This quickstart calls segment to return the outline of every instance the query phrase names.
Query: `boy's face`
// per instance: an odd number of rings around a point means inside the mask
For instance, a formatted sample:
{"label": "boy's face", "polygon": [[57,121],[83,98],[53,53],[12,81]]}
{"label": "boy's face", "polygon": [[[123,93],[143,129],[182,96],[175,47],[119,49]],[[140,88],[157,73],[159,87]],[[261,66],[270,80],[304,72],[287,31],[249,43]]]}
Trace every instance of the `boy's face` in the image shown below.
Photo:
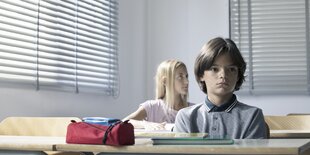
{"label": "boy's face", "polygon": [[176,70],[175,74],[175,78],[174,82],[175,80],[174,86],[175,84],[175,90],[177,94],[186,95],[188,92],[188,86],[189,82],[188,79],[188,75],[187,71],[185,67],[178,67]]}
{"label": "boy's face", "polygon": [[204,71],[204,73],[200,80],[205,82],[207,89],[208,96],[209,95],[224,96],[232,94],[235,88],[236,84],[238,80],[238,66],[234,65],[228,53],[224,53],[226,54],[220,55],[215,59],[215,60],[213,64],[210,69]]}

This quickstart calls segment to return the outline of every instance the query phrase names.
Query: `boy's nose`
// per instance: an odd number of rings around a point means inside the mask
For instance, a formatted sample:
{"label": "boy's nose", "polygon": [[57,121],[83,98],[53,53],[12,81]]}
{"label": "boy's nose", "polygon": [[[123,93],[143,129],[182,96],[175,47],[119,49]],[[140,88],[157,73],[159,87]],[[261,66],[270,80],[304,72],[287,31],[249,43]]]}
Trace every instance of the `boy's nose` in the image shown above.
{"label": "boy's nose", "polygon": [[220,78],[224,78],[226,75],[226,71],[227,73],[226,69],[222,68],[221,67],[219,74]]}

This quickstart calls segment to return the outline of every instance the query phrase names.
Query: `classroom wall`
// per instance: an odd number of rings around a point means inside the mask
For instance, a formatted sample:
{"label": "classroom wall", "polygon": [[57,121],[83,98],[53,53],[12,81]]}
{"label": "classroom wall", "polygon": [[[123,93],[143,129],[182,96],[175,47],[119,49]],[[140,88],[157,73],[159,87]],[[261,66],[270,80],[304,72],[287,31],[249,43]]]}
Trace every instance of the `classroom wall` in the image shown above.
{"label": "classroom wall", "polygon": [[148,50],[147,61],[149,65],[148,75],[148,98],[152,98],[154,93],[154,84],[152,77],[154,76],[154,72],[158,64],[162,61],[166,59],[176,58],[184,62],[188,66],[189,80],[189,99],[195,103],[203,100],[204,96],[200,91],[195,79],[193,70],[195,59],[202,45],[210,39],[218,36],[225,37],[229,36],[228,5],[228,0],[168,0],[170,1],[162,0],[150,1],[147,2],[148,8],[148,17],[147,24],[148,36],[147,34],[148,42]]}
{"label": "classroom wall", "polygon": [[[194,60],[203,44],[212,38],[218,36],[229,37],[229,4],[228,0],[153,0],[147,2],[148,12],[148,17],[147,24],[148,36],[147,34],[148,44],[147,51],[148,73],[147,82],[148,80],[147,94],[148,98],[153,97],[154,91],[154,86],[152,82],[152,76],[154,76],[154,71],[159,62],[166,59],[175,58],[182,60],[187,64],[188,68],[190,85],[189,88],[189,101],[196,103],[201,102],[204,100],[205,95],[199,90],[197,82],[195,80],[193,68]],[[269,115],[285,115],[289,113],[310,113],[310,96],[296,95],[277,95],[279,96],[271,95],[260,96],[244,95],[238,95],[239,100],[245,103],[259,107],[263,109],[264,114]]]}
{"label": "classroom wall", "polygon": [[[176,58],[185,62],[188,67],[190,83],[189,94],[189,101],[196,103],[200,102],[204,99],[204,95],[199,89],[194,78],[193,71],[194,60],[203,43],[216,36],[229,37],[228,0],[119,0],[119,39],[120,95],[118,98],[108,97],[98,94],[78,94],[67,92],[59,92],[44,90],[10,88],[0,85],[0,120],[9,116],[74,116],[78,117],[93,116],[104,116],[109,117],[122,118],[137,108],[139,104],[145,100],[154,98],[154,83],[153,78],[157,65],[163,60],[172,58]],[[257,106],[262,108],[265,114],[274,115],[284,115],[291,112],[310,112],[310,96],[270,96],[238,96],[240,100],[248,104]]]}

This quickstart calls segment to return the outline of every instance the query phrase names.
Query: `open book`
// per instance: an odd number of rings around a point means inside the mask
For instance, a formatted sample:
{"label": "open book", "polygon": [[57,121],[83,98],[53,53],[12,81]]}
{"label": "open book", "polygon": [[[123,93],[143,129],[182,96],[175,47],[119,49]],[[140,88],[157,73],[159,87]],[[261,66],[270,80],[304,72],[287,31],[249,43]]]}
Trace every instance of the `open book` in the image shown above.
{"label": "open book", "polygon": [[152,138],[153,144],[154,145],[227,145],[232,144],[234,143],[233,139],[213,139],[201,137],[159,137],[155,138],[156,137]]}

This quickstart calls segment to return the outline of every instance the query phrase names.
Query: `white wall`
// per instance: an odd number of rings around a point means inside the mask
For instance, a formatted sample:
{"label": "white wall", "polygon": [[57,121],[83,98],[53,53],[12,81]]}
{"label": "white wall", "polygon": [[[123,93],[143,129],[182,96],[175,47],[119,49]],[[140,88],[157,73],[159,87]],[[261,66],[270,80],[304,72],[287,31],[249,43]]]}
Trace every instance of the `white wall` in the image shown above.
{"label": "white wall", "polygon": [[[228,0],[119,0],[119,7],[120,13],[119,23],[120,27],[119,38],[120,82],[121,83],[120,96],[116,99],[100,95],[88,94],[77,94],[65,92],[59,92],[29,89],[18,89],[14,88],[0,87],[0,102],[1,106],[0,115],[0,120],[9,116],[74,116],[78,117],[91,116],[105,116],[109,117],[122,118],[137,108],[139,103],[154,97],[154,83],[153,78],[157,65],[163,60],[171,58],[176,58],[185,62],[188,67],[190,82],[190,86],[189,90],[190,94],[189,100],[193,102],[200,102],[204,99],[204,95],[199,89],[194,78],[193,69],[194,60],[200,49],[203,43],[216,36],[228,37],[229,33],[228,4]],[[245,103],[263,108],[265,114],[284,115],[291,112],[297,112],[310,113],[310,96],[239,96],[239,99]]]}
{"label": "white wall", "polygon": [[210,39],[217,36],[225,37],[229,36],[228,19],[228,0],[154,0],[156,1],[149,0],[147,5],[148,9],[148,17],[147,24],[148,36],[147,34],[148,42],[148,53],[147,57],[148,67],[148,98],[152,98],[154,95],[154,86],[153,78],[157,65],[162,61],[166,59],[176,58],[186,63],[188,69],[190,86],[189,84],[190,101],[199,102],[203,100],[204,94],[201,93],[195,80],[193,68],[194,61],[202,45]]}

